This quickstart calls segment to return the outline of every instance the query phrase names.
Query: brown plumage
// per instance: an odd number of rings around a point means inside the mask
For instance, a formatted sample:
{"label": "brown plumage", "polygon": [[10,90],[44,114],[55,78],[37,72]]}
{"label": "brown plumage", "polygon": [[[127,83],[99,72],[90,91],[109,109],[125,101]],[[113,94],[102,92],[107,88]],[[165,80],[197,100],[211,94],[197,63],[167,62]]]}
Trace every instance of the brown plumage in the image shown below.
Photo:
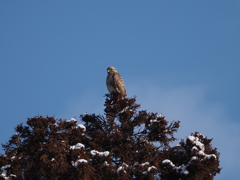
{"label": "brown plumage", "polygon": [[122,78],[115,68],[113,67],[108,67],[107,70],[108,74],[107,76],[106,83],[108,90],[110,93],[111,94],[117,95],[120,94],[125,97],[126,96],[126,92],[123,79]]}

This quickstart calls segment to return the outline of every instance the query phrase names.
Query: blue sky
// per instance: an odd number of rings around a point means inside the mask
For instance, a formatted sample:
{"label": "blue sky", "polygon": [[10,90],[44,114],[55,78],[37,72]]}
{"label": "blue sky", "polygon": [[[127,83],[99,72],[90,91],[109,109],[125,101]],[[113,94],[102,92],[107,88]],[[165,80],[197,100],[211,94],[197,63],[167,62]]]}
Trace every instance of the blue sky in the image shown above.
{"label": "blue sky", "polygon": [[1,116],[0,127],[0,142],[5,143],[14,132],[14,127],[21,122],[26,122],[27,118],[38,115],[69,119],[74,116],[78,118],[83,112],[103,114],[104,95],[107,91],[105,81],[107,73],[105,69],[109,66],[115,66],[124,79],[128,97],[137,96],[137,103],[141,104],[141,108],[151,112],[163,113],[168,121],[181,120],[181,126],[176,137],[185,139],[191,132],[197,131],[212,139],[213,147],[217,147],[220,154],[222,173],[215,179],[237,179],[240,165],[239,158],[240,118],[240,82],[240,0],[222,1],[105,1],[59,1],[0,1],[0,8],[0,107]]}

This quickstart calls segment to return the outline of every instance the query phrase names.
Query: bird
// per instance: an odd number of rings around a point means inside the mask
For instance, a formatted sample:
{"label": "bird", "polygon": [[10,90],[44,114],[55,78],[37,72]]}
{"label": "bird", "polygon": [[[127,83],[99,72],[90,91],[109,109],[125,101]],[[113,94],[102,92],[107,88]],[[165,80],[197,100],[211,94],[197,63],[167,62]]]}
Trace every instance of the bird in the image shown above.
{"label": "bird", "polygon": [[108,76],[107,74],[106,82],[107,88],[110,93],[111,94],[115,95],[119,95],[119,94],[124,97],[126,96],[126,90],[124,84],[124,82],[121,76],[116,69],[117,68],[115,68],[111,66],[107,68]]}

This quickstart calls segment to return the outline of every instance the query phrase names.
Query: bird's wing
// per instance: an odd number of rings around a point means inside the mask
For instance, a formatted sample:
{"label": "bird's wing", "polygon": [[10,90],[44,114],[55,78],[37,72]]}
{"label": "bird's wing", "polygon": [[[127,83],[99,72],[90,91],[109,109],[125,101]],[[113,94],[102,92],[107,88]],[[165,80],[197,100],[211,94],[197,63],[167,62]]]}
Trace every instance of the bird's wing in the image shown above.
{"label": "bird's wing", "polygon": [[126,95],[126,92],[123,79],[122,78],[120,75],[121,74],[116,73],[115,72],[113,76],[114,82],[113,80],[114,84],[114,85],[116,89],[120,94],[125,95]]}

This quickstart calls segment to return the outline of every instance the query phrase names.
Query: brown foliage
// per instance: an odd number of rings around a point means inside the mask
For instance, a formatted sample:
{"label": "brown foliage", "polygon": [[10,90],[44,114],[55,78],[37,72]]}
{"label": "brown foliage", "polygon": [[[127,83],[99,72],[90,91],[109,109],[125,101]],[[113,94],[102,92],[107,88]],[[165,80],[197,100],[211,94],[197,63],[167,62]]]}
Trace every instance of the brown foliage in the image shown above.
{"label": "brown foliage", "polygon": [[135,103],[136,98],[124,98],[117,96],[106,94],[104,115],[86,114],[81,115],[80,118],[84,125],[78,125],[75,119],[67,120],[57,120],[53,117],[44,117],[40,116],[29,118],[25,125],[21,124],[15,128],[16,132],[6,144],[2,145],[5,151],[5,155],[0,155],[0,179],[21,179],[25,180],[38,179],[55,180],[74,179],[92,180],[96,179],[100,180],[133,179],[143,180],[152,179],[202,179],[212,179],[216,174],[220,172],[219,163],[219,154],[216,149],[211,147],[211,139],[208,139],[199,133],[195,133],[188,137],[186,141],[182,140],[179,145],[170,148],[169,143],[176,140],[174,134],[179,128],[180,121],[170,123],[166,121],[165,117],[156,113],[148,113],[146,110],[138,111],[140,105]]}

